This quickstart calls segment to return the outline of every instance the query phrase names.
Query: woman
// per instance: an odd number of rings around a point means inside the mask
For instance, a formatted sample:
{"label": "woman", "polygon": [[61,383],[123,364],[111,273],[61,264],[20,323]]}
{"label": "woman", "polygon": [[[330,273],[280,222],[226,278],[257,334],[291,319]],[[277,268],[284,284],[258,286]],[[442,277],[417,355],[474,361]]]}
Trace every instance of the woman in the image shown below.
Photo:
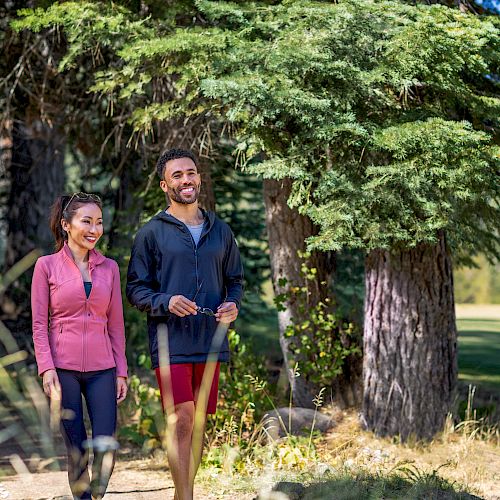
{"label": "woman", "polygon": [[101,497],[107,484],[102,485],[102,478],[94,479],[90,486],[88,467],[88,454],[85,450],[86,433],[83,418],[82,395],[85,399],[91,423],[93,440],[99,436],[113,436],[116,428],[117,404],[125,399],[127,391],[127,370],[123,316],[119,270],[116,262],[103,256],[94,247],[103,233],[101,200],[95,194],[75,193],[70,196],[59,196],[53,205],[50,218],[50,226],[55,238],[56,253],[39,258],[35,266],[32,284],[33,337],[38,371],[43,378],[43,389],[48,397],[61,397],[62,414],[61,427],[68,453],[68,476],[74,498],[87,499]]}

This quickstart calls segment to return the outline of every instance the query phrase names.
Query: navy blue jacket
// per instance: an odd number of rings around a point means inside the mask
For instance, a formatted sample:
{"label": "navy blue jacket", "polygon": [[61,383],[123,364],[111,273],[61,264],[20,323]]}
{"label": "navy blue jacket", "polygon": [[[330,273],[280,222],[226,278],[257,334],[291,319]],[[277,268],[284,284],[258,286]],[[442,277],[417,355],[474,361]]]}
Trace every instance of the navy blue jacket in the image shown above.
{"label": "navy blue jacket", "polygon": [[[137,233],[133,246],[128,269],[126,295],[132,305],[147,313],[150,354],[153,368],[159,367],[158,344],[158,325],[166,325],[166,329],[159,328],[161,332],[168,331],[168,346],[171,364],[205,362],[211,347],[212,339],[218,324],[214,318],[204,314],[190,315],[182,318],[168,311],[168,302],[173,295],[183,295],[192,301],[199,287],[195,300],[197,305],[215,310],[223,301],[233,301],[239,309],[243,291],[243,271],[239,251],[229,226],[211,212],[202,211],[204,216],[204,226],[199,242],[196,246],[187,226],[176,218],[162,211],[145,224]],[[228,341],[225,337],[219,353],[219,361],[229,361]]]}

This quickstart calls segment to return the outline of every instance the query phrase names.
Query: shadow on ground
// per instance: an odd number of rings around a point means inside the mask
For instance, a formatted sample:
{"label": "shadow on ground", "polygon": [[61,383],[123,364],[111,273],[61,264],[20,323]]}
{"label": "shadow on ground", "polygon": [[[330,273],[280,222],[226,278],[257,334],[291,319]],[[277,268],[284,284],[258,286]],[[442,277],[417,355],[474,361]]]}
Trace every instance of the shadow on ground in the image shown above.
{"label": "shadow on ground", "polygon": [[[455,485],[436,475],[432,474],[410,479],[397,475],[388,477],[367,475],[355,477],[341,477],[305,486],[299,483],[285,482],[278,483],[270,494],[258,496],[258,500],[264,500],[278,498],[287,498],[291,500],[377,500],[382,499],[429,500],[480,500],[482,498],[457,489]],[[280,492],[287,496],[278,496],[275,492]],[[414,471],[409,471],[411,476]]]}

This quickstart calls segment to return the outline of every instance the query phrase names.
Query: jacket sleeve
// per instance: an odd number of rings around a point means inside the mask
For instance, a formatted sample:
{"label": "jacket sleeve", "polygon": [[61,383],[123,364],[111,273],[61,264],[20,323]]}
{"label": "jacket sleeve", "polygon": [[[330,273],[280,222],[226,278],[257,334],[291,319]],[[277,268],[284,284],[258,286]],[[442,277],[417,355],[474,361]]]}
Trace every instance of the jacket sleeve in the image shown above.
{"label": "jacket sleeve", "polygon": [[123,313],[123,307],[120,282],[119,268],[116,262],[112,260],[113,266],[113,283],[110,300],[107,312],[108,323],[107,328],[110,339],[113,355],[116,365],[116,375],[122,377],[127,377],[127,362],[125,352],[125,331]]}
{"label": "jacket sleeve", "polygon": [[148,312],[150,316],[170,316],[168,305],[172,294],[163,293],[159,292],[159,285],[156,280],[155,243],[150,240],[155,237],[147,229],[143,228],[136,236],[132,249],[128,270],[127,278],[126,295],[129,303],[142,311]]}
{"label": "jacket sleeve", "polygon": [[32,329],[35,355],[38,368],[38,374],[41,375],[47,370],[55,368],[50,347],[48,327],[49,327],[49,301],[50,293],[47,270],[41,259],[38,259],[35,265],[32,282],[31,291],[32,323]]}
{"label": "jacket sleeve", "polygon": [[235,303],[239,309],[241,304],[241,300],[243,295],[243,270],[240,253],[233,234],[228,227],[228,234],[226,238],[226,249],[224,261],[224,283],[226,290],[226,301]]}

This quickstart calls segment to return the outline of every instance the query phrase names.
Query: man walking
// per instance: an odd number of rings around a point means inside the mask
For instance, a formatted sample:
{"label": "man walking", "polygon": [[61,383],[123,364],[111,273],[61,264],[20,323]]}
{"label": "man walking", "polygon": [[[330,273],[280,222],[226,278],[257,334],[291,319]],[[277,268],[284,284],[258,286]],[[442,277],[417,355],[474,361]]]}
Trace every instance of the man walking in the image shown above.
{"label": "man walking", "polygon": [[[201,445],[206,415],[215,413],[217,402],[219,363],[229,361],[229,347],[224,327],[236,319],[242,295],[243,274],[239,251],[229,226],[211,212],[205,211],[198,206],[201,178],[197,168],[197,160],[191,151],[172,149],[161,156],[157,163],[157,172],[160,178],[160,187],[168,196],[171,205],[155,216],[138,231],[133,247],[128,270],[126,294],[131,304],[147,312],[149,343],[152,365],[156,371],[171,438],[167,444],[169,463],[175,487],[175,499],[180,500],[192,500],[194,479],[201,459]],[[194,443],[195,415],[203,414],[199,443]],[[223,340],[217,341],[223,328]]]}

